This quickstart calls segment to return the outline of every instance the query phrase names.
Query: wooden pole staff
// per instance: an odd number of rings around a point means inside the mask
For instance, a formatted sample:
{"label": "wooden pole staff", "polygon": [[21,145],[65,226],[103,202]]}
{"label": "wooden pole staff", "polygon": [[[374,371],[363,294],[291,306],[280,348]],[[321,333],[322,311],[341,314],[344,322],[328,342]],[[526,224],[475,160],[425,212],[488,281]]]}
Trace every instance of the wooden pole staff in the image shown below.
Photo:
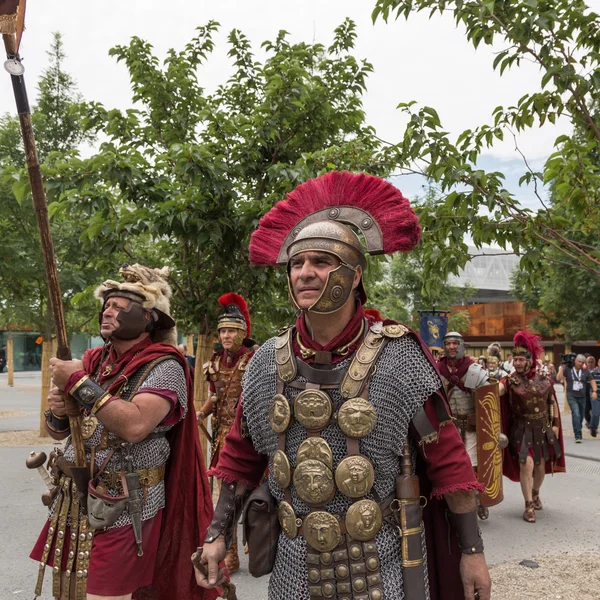
{"label": "wooden pole staff", "polygon": [[[57,342],[57,357],[63,360],[71,360],[71,355],[68,340],[53,243],[50,228],[46,197],[36,147],[30,111],[23,74],[23,69],[18,52],[17,39],[21,37],[19,33],[3,33],[3,40],[8,60],[5,64],[10,73],[17,107],[24,147],[32,196],[40,237],[50,301]],[[81,429],[81,419],[79,407],[73,399],[65,394],[65,401],[75,455],[76,466],[85,467],[85,454]]]}

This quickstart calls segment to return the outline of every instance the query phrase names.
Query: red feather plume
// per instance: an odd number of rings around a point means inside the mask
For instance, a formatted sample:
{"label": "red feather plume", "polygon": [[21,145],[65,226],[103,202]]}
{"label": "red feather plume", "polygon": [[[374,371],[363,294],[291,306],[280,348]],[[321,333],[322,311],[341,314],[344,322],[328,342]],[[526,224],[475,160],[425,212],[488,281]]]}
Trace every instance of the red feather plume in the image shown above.
{"label": "red feather plume", "polygon": [[250,261],[256,265],[275,265],[279,251],[289,233],[297,223],[307,216],[321,209],[338,206],[353,206],[368,212],[378,224],[383,234],[384,253],[389,254],[399,251],[410,251],[420,241],[421,231],[417,217],[409,202],[395,186],[380,178],[363,173],[357,174],[346,172],[332,172],[307,181],[288,194],[286,199],[279,202],[260,220],[258,227],[251,236],[250,247]]}
{"label": "red feather plume", "polygon": [[226,293],[221,296],[218,300],[219,304],[225,307],[228,305],[233,304],[237,306],[242,314],[247,325],[247,332],[246,336],[249,337],[251,336],[251,321],[249,312],[247,304],[245,300],[241,295],[234,293]]}
{"label": "red feather plume", "polygon": [[532,365],[530,371],[530,373],[535,371],[537,367],[537,360],[543,355],[543,349],[540,343],[541,338],[532,332],[526,329],[516,332],[513,341],[514,347],[524,347],[529,351],[532,357]]}

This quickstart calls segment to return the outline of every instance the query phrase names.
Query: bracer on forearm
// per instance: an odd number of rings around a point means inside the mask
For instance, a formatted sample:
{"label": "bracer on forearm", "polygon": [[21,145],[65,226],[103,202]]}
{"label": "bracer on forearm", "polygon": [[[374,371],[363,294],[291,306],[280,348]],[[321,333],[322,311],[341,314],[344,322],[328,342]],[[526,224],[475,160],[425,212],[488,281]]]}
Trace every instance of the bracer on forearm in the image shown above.
{"label": "bracer on forearm", "polygon": [[249,495],[249,491],[244,484],[235,482],[233,483],[227,483],[223,482],[219,498],[217,503],[212,521],[207,531],[205,539],[205,543],[211,543],[216,540],[219,536],[223,536],[225,542],[226,548],[229,548],[232,542],[234,530],[241,515],[245,501]]}
{"label": "bracer on forearm", "polygon": [[85,375],[70,388],[68,392],[77,402],[81,406],[94,414],[104,406],[111,397],[111,395],[92,379],[89,376]]}
{"label": "bracer on forearm", "polygon": [[478,519],[476,511],[464,513],[455,513],[448,511],[448,518],[455,531],[459,541],[459,548],[463,554],[471,554],[482,553],[484,549],[483,541],[481,535],[481,531],[478,525]]}
{"label": "bracer on forearm", "polygon": [[46,420],[46,425],[49,430],[54,433],[63,433],[69,430],[70,426],[68,416],[59,416],[53,413],[50,409],[45,411],[44,415]]}

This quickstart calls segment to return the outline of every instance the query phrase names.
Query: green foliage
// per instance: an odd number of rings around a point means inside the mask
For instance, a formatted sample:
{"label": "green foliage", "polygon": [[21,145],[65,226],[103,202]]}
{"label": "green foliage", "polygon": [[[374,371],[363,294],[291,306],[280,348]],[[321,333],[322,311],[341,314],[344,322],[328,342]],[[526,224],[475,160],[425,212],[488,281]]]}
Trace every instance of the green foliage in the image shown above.
{"label": "green foliage", "polygon": [[[431,276],[426,269],[426,260],[429,232],[425,230],[423,243],[410,253],[394,255],[385,262],[383,278],[373,288],[371,304],[379,309],[384,317],[400,321],[418,329],[419,320],[418,311],[430,309],[434,306],[438,309],[448,309],[453,305],[466,302],[475,294],[475,289],[469,286],[462,287],[450,285],[447,277]],[[439,196],[439,191],[430,185],[423,198],[416,198],[413,202],[413,206],[419,217],[433,206]],[[452,327],[465,332],[469,324],[469,312],[465,311],[450,316]]]}
{"label": "green foliage", "polygon": [[[489,123],[464,131],[454,139],[445,131],[435,110],[429,107],[418,108],[413,101],[398,105],[409,120],[403,139],[386,150],[387,160],[404,170],[420,172],[441,188],[445,196],[422,214],[422,224],[431,236],[424,250],[425,267],[428,273],[456,273],[470,258],[462,236],[468,232],[476,246],[494,243],[504,248],[511,247],[521,258],[520,266],[532,280],[538,278],[547,261],[600,276],[600,252],[597,233],[600,220],[600,165],[595,160],[600,142],[600,124],[596,108],[600,105],[600,18],[581,0],[514,1],[510,0],[410,0],[376,0],[373,18],[410,17],[413,13],[427,11],[432,18],[436,13],[451,12],[475,48],[482,44],[503,46],[491,66],[501,74],[525,61],[539,66],[539,90],[523,96],[516,105],[507,108],[499,106],[494,110]],[[484,171],[476,166],[481,155],[506,136],[554,122],[559,118],[566,119],[573,125],[574,135],[559,137],[555,143],[555,151],[547,161],[542,172],[534,172],[524,158],[522,182],[534,185],[537,193],[542,184],[551,185],[555,191],[555,205],[548,206],[538,197],[544,208],[536,211],[524,207],[516,197],[505,189],[503,173]],[[596,232],[593,244],[581,243],[580,236]],[[572,217],[565,221],[564,208]]]}
{"label": "green foliage", "polygon": [[[232,30],[227,41],[235,73],[211,94],[202,89],[200,73],[213,49],[218,24],[212,21],[197,30],[197,34],[181,51],[169,50],[162,64],[153,53],[151,45],[135,36],[128,45],[113,48],[110,54],[127,65],[136,108],[120,112],[92,102],[87,109],[86,132],[105,132],[106,138],[95,155],[85,159],[73,155],[55,167],[56,186],[51,191],[53,211],[77,215],[87,224],[86,237],[101,248],[123,249],[132,237],[147,236],[161,261],[172,267],[173,307],[181,330],[211,332],[219,310],[217,299],[223,292],[236,291],[248,299],[254,322],[254,337],[262,340],[293,317],[286,298],[285,275],[272,269],[254,269],[249,266],[247,243],[261,216],[300,182],[333,169],[352,169],[386,175],[389,171],[378,158],[379,143],[365,121],[361,98],[372,65],[354,58],[355,25],[348,20],[335,30],[332,45],[289,43],[287,33],[281,30],[275,40],[262,43],[267,57],[262,63],[252,53],[249,40],[238,30]],[[146,248],[135,259],[148,260]]]}
{"label": "green foliage", "polygon": [[[32,326],[46,337],[50,336],[53,326],[49,310],[44,266],[36,220],[32,204],[18,117],[5,114],[0,120],[0,245],[0,327],[21,326]],[[81,129],[80,100],[72,78],[62,70],[64,55],[60,35],[55,33],[49,56],[49,66],[43,73],[39,83],[39,94],[32,115],[43,173],[48,176],[56,164],[66,160],[75,147],[91,137]],[[92,313],[83,316],[75,310],[77,295],[98,280],[105,266],[92,243],[82,244],[80,240],[84,225],[69,214],[64,214],[52,219],[51,226],[68,324],[81,330]],[[46,178],[47,187],[52,188],[53,180]]]}

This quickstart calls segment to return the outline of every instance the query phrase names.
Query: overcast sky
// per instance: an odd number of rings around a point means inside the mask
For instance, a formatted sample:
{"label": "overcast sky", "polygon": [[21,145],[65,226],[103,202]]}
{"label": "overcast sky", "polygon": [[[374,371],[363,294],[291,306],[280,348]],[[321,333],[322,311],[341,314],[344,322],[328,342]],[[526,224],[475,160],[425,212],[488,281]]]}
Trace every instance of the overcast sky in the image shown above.
{"label": "overcast sky", "polygon": [[[65,67],[76,80],[84,99],[102,102],[107,108],[126,108],[132,104],[126,68],[107,55],[109,49],[118,44],[126,44],[133,35],[149,40],[161,60],[169,46],[180,50],[194,34],[194,29],[212,19],[221,23],[215,51],[199,77],[209,91],[225,81],[231,69],[227,55],[226,35],[232,28],[239,28],[249,37],[260,57],[260,43],[275,36],[281,28],[290,32],[291,41],[331,43],[333,29],[349,16],[357,23],[358,35],[355,54],[370,61],[374,66],[364,101],[369,123],[375,127],[379,136],[391,142],[400,140],[404,124],[402,114],[395,109],[398,103],[413,100],[437,109],[445,129],[455,134],[488,121],[495,106],[515,104],[522,95],[538,88],[539,76],[535,65],[527,64],[500,77],[490,68],[496,48],[482,47],[476,52],[467,41],[462,28],[456,28],[450,16],[427,18],[424,13],[404,20],[373,24],[370,16],[375,0],[223,0],[219,2],[202,0],[127,0],[96,2],[80,0],[33,0],[27,6],[27,26],[21,46],[30,96],[35,97],[34,85],[46,63],[46,53],[54,30],[62,33],[68,58]],[[567,123],[532,130],[519,137],[519,147],[537,169],[552,151],[553,141],[560,133],[570,131]],[[516,182],[524,169],[511,139],[493,149],[485,159],[485,166],[506,172],[512,192],[518,192]],[[4,83],[0,85],[0,112],[14,112],[14,99],[7,74]],[[414,179],[406,181],[405,193],[414,195],[420,184]],[[524,199],[531,200],[531,191],[521,190]]]}

